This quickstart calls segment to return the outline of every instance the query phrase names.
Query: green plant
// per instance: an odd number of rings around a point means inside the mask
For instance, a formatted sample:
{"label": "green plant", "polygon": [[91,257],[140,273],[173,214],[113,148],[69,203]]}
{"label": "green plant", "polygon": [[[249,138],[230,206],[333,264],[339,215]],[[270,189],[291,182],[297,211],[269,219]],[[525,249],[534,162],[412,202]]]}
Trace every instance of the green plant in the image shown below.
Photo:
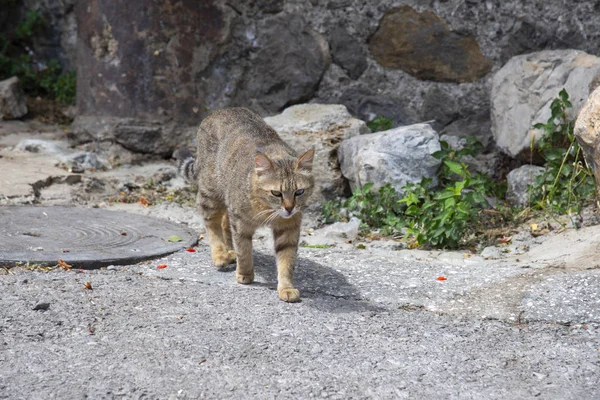
{"label": "green plant", "polygon": [[[480,174],[472,175],[466,164],[442,157],[442,169],[447,174],[443,176],[443,184],[441,190],[433,191],[429,189],[431,179],[424,179],[418,184],[405,186],[405,197],[398,201],[408,206],[405,211],[408,237],[412,236],[416,241],[416,245],[430,245],[436,247],[458,248],[469,231],[474,231],[478,217],[479,212],[490,206],[483,194],[490,193],[490,189]],[[457,176],[457,180],[450,179],[451,176]]]}
{"label": "green plant", "polygon": [[381,116],[378,116],[373,119],[367,123],[367,125],[371,131],[372,132],[377,132],[392,129],[393,125],[393,120],[389,118]]}
{"label": "green plant", "polygon": [[18,77],[25,93],[34,96],[45,96],[53,98],[62,104],[73,104],[75,100],[76,79],[74,72],[63,72],[59,64],[55,59],[47,62],[34,59],[30,50],[32,46],[32,38],[35,34],[39,34],[45,26],[46,22],[39,11],[29,10],[24,19],[18,23],[14,30],[6,36],[0,34],[0,79],[5,79],[14,76]]}
{"label": "green plant", "polygon": [[593,200],[596,194],[595,180],[592,171],[585,163],[581,149],[573,133],[574,122],[567,119],[567,109],[572,107],[568,94],[563,88],[551,104],[551,115],[546,123],[536,123],[533,128],[541,129],[543,133],[536,147],[544,159],[544,172],[534,178],[534,183],[529,189],[531,203],[533,208],[562,214],[579,213],[583,205]]}
{"label": "green plant", "polygon": [[381,234],[387,235],[404,231],[405,239],[412,240],[414,246],[427,245],[437,247],[455,248],[466,243],[465,238],[480,226],[479,214],[489,206],[485,196],[491,196],[499,194],[501,190],[500,186],[491,181],[486,175],[471,172],[463,160],[466,155],[474,156],[482,145],[474,139],[468,139],[466,145],[461,150],[453,150],[446,142],[441,142],[442,149],[432,155],[442,161],[438,174],[439,188],[432,188],[432,180],[424,177],[419,184],[408,184],[403,189],[404,197],[399,200],[395,190],[389,184],[381,187],[377,192],[372,190],[373,185],[369,183],[355,190],[352,197],[344,201],[327,202],[322,209],[327,223],[346,218],[351,214],[358,216],[367,227],[380,229]]}
{"label": "green plant", "polygon": [[398,197],[394,188],[389,184],[384,185],[376,191],[373,190],[373,183],[368,183],[360,187],[355,189],[352,196],[344,201],[339,200],[329,201],[324,203],[322,210],[326,223],[330,223],[342,220],[347,220],[350,214],[357,216],[366,227],[381,229],[383,235],[387,235],[392,233],[397,230],[400,220],[399,221],[400,208],[397,202]]}

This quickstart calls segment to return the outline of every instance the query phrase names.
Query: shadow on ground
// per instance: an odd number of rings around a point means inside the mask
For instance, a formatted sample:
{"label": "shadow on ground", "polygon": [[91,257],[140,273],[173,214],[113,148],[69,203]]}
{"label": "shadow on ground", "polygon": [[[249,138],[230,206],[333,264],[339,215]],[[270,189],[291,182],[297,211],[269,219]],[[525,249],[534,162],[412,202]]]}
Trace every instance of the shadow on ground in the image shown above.
{"label": "shadow on ground", "polygon": [[[339,313],[352,312],[380,312],[386,309],[373,304],[363,297],[359,290],[354,286],[350,284],[343,274],[330,267],[322,265],[306,258],[299,257],[295,271],[294,281],[296,286],[300,291],[303,302],[310,306],[322,311]],[[254,263],[255,273],[266,281],[265,283],[255,283],[255,285],[264,286],[271,290],[276,291],[277,283],[276,257],[254,250]],[[236,269],[232,265],[232,270]]]}

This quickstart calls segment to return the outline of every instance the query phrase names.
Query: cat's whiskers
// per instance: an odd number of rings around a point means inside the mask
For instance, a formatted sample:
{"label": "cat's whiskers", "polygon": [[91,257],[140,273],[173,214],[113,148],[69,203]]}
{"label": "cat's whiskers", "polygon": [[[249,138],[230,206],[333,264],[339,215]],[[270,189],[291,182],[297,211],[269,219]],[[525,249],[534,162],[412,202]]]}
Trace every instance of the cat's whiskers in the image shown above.
{"label": "cat's whiskers", "polygon": [[263,226],[268,226],[273,220],[279,216],[280,216],[278,212],[276,211],[275,211],[263,222]]}
{"label": "cat's whiskers", "polygon": [[257,220],[264,215],[268,213],[271,213],[276,211],[272,209],[267,209],[262,211],[261,211],[255,215],[254,214],[253,219]]}

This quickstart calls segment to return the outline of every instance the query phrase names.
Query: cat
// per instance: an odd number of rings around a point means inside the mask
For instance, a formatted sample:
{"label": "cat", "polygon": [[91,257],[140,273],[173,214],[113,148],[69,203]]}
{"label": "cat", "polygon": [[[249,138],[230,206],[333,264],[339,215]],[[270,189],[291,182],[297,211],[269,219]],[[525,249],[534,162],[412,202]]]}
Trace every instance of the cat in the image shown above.
{"label": "cat", "polygon": [[216,111],[201,122],[197,135],[198,143],[195,159],[189,150],[184,148],[175,151],[173,156],[178,162],[179,171],[186,181],[198,185],[197,204],[204,219],[213,261],[217,268],[236,262],[236,279],[238,283],[249,284],[255,281],[252,254],[252,237],[258,227],[267,226],[272,228],[278,275],[277,289],[280,299],[287,302],[296,302],[300,300],[300,294],[293,284],[293,275],[297,254],[303,210],[313,190],[314,182],[312,171],[314,147],[298,156],[261,117],[244,108],[230,108]]}

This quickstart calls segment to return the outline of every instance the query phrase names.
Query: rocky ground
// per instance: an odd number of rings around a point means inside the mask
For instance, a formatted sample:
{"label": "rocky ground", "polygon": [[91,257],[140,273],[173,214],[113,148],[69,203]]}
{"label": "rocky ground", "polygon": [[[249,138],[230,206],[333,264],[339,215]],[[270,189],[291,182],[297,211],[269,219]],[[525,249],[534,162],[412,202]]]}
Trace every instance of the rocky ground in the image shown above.
{"label": "rocky ground", "polygon": [[[247,286],[235,284],[233,269],[220,273],[211,266],[207,244],[201,240],[194,254],[183,251],[157,260],[91,271],[0,269],[0,398],[311,398],[498,398],[591,399],[600,397],[600,271],[597,259],[600,227],[563,230],[525,229],[515,233],[509,243],[487,249],[482,253],[408,250],[391,240],[357,242],[351,225],[321,228],[314,214],[306,219],[295,280],[304,300],[299,304],[287,304],[277,300],[275,267],[269,232],[261,230],[254,240],[257,283]],[[3,122],[0,128],[0,204],[71,205],[123,210],[187,224],[203,234],[202,220],[193,212],[193,199],[168,160],[145,158],[107,143],[70,148],[65,129],[36,122]],[[91,282],[93,290],[83,290],[84,282]],[[89,150],[101,150],[97,158]]]}

